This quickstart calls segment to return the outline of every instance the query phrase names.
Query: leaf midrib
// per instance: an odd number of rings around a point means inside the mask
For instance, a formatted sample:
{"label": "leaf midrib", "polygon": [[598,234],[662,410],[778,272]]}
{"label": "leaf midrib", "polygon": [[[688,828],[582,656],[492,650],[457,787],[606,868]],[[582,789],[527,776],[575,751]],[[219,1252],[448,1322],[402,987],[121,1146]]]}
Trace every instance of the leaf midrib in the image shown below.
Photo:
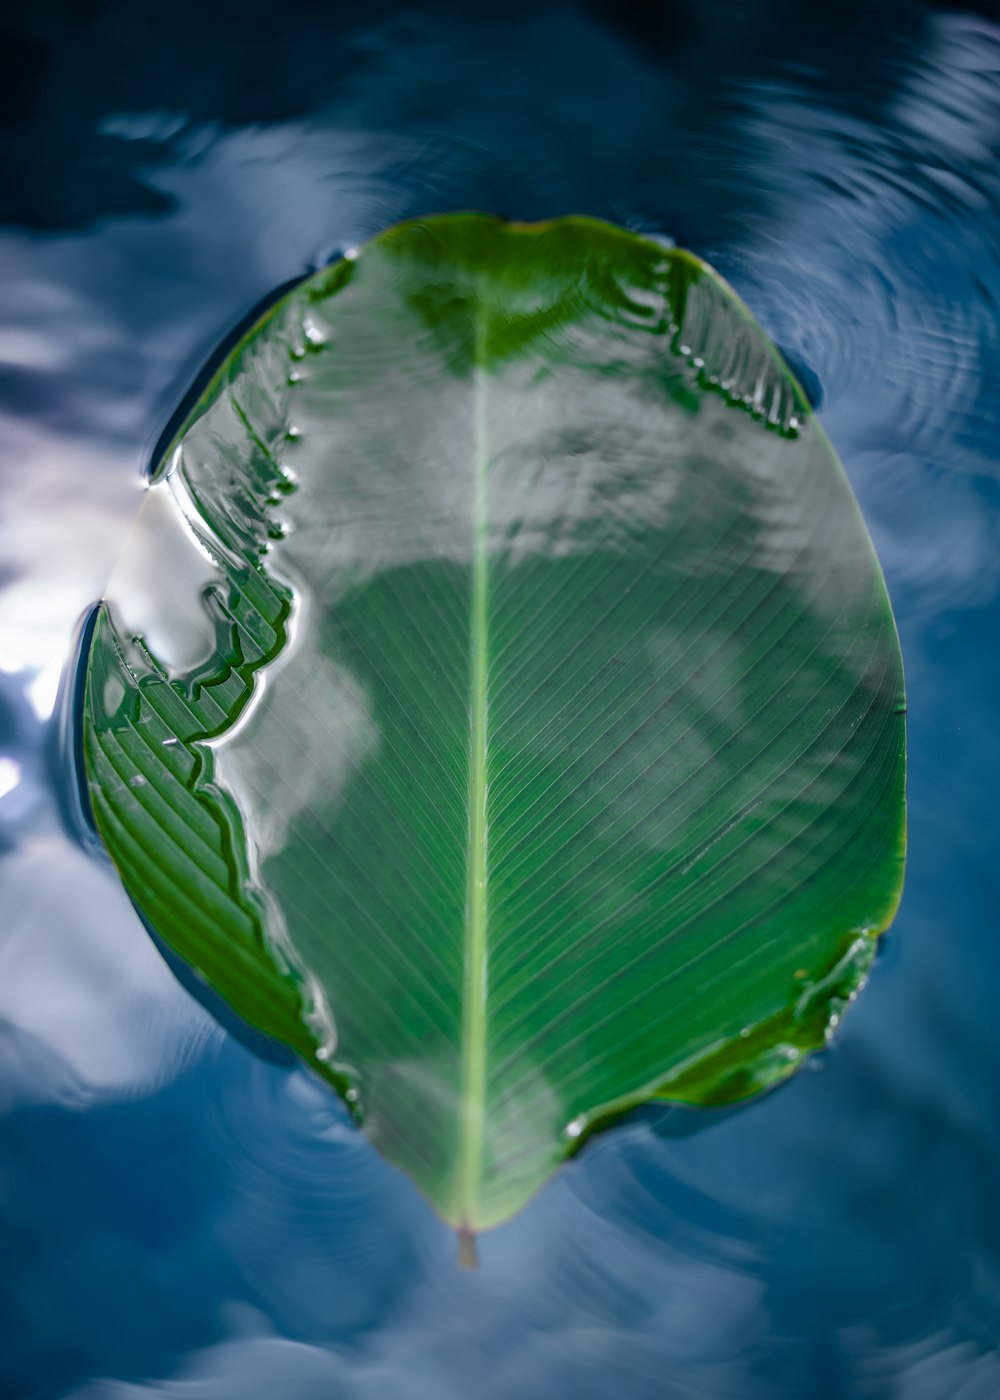
{"label": "leaf midrib", "polygon": [[488,521],[486,417],[486,353],[487,321],[482,296],[476,295],[473,374],[474,396],[474,486],[471,596],[470,603],[470,674],[469,809],[462,1021],[460,1119],[457,1174],[458,1216],[464,1230],[471,1232],[475,1226],[482,1171],[486,1076],[486,1010],[488,975],[487,812],[488,786],[488,659],[489,631],[488,602]]}

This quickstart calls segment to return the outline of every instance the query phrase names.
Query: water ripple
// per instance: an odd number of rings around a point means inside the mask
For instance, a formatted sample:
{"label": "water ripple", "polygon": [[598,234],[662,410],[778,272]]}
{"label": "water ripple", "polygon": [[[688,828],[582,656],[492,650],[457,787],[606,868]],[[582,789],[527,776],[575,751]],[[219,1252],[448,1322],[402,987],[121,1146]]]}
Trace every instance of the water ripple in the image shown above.
{"label": "water ripple", "polygon": [[[112,58],[83,63],[75,27],[8,43],[26,77],[48,63],[53,97],[28,106],[10,85],[0,135],[0,246],[5,294],[0,354],[0,891],[0,1394],[90,1400],[349,1397],[445,1400],[574,1394],[579,1400],[839,1396],[982,1400],[999,1393],[1000,1241],[994,1198],[998,1167],[994,806],[1000,622],[1000,27],[978,14],[876,3],[861,11],[720,2],[631,17],[609,5],[339,15],[253,10],[240,34],[186,2],[176,7],[184,42],[135,6],[133,61],[124,62],[113,5],[93,21]],[[759,1104],[686,1134],[653,1110],[592,1145],[520,1217],[482,1240],[483,1267],[473,1276],[454,1268],[454,1240],[415,1192],[356,1136],[336,1102],[302,1070],[265,1062],[224,1033],[171,976],[112,877],[61,829],[53,787],[49,714],[76,617],[102,590],[128,530],[149,451],[213,346],[272,289],[400,217],[466,206],[527,218],[579,211],[612,218],[692,247],[724,272],[797,366],[851,475],[881,552],[902,632],[911,700],[910,875],[902,912],[869,988],[823,1067]]]}

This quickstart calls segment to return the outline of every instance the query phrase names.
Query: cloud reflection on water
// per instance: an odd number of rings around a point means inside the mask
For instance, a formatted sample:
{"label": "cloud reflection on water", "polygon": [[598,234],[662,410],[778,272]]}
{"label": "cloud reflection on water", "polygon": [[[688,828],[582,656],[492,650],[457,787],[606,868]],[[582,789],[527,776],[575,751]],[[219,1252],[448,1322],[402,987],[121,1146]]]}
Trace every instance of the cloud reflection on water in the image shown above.
{"label": "cloud reflection on water", "polygon": [[[1000,1305],[996,988],[995,786],[1000,507],[996,477],[1000,203],[999,32],[976,16],[875,10],[863,52],[809,16],[758,42],[747,10],[711,47],[694,17],[676,40],[610,28],[597,6],[493,20],[355,17],[345,33],[322,28],[333,76],[268,114],[229,107],[235,90],[221,75],[217,111],[195,82],[168,108],[156,80],[109,88],[122,103],[63,144],[86,162],[99,150],[118,174],[86,198],[69,182],[62,209],[0,230],[5,297],[0,343],[0,755],[21,777],[0,804],[0,1392],[13,1397],[380,1397],[539,1396],[841,1396],[984,1400],[1000,1391],[995,1352]],[[276,286],[406,214],[472,205],[524,217],[582,210],[667,234],[715,261],[775,337],[817,377],[825,422],[868,514],[896,605],[908,668],[911,710],[911,870],[897,929],[837,1048],[819,1068],[753,1108],[680,1139],[649,1114],[595,1144],[518,1219],[483,1241],[484,1268],[472,1278],[453,1269],[453,1241],[406,1185],[349,1130],[339,1107],[302,1073],[262,1063],[224,1034],[168,973],[108,869],[80,852],[57,821],[43,724],[77,616],[104,588],[138,504],[141,469],[164,423],[214,345],[239,317]]]}

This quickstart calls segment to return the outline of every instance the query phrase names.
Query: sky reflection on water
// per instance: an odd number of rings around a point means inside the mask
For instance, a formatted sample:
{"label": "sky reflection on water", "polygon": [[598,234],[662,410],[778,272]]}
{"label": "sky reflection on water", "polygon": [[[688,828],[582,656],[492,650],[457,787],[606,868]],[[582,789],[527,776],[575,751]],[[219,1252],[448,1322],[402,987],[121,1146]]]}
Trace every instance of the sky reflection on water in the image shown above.
{"label": "sky reflection on water", "polygon": [[[2,113],[0,388],[0,1196],[0,1396],[86,1400],[356,1397],[647,1397],[992,1400],[1000,1393],[1000,1161],[997,900],[994,848],[1000,608],[1000,329],[1000,28],[980,14],[885,3],[823,16],[778,3],[739,6],[665,4],[660,22],[618,19],[610,5],[485,9],[471,19],[442,6],[334,17],[313,8],[233,29],[182,5],[169,22],[111,5],[5,47],[21,64]],[[336,1100],[300,1070],[265,1062],[222,1030],[167,970],[109,869],[75,844],[60,817],[52,705],[77,616],[103,589],[138,503],[141,471],[158,435],[208,355],[236,321],[276,287],[403,216],[469,206],[526,218],[581,211],[668,236],[714,262],[804,374],[872,527],[900,622],[910,699],[910,863],[904,904],[871,981],[829,1055],[775,1095],[691,1132],[687,1116],[650,1110],[592,1145],[519,1218],[483,1239],[480,1271],[459,1273],[451,1234],[351,1128]]]}

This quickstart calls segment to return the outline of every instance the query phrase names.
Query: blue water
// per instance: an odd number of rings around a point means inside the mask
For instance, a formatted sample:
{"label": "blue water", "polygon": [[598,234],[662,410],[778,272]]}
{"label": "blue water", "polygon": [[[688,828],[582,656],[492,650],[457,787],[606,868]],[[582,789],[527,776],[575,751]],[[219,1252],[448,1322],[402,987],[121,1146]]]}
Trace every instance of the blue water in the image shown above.
{"label": "blue water", "polygon": [[[1000,952],[995,814],[1000,778],[1000,28],[985,5],[968,10],[883,0],[829,6],[670,0],[631,13],[609,2],[386,6],[73,3],[0,19],[0,1188],[0,1395],[6,1400],[470,1400],[694,1400],[995,1400],[1000,1394]],[[334,1097],[302,1070],[266,1061],[221,1027],[163,963],[110,870],[71,835],[53,705],[76,618],[101,592],[134,514],[147,455],[215,345],[274,288],[402,217],[471,206],[527,219],[580,211],[666,236],[706,257],[733,283],[800,372],[852,477],[885,569],[902,636],[910,701],[910,858],[904,903],[868,986],[827,1054],[786,1087],[739,1111],[708,1116],[649,1110],[593,1143],[514,1221],[482,1239],[479,1271],[458,1270],[453,1236],[352,1128]]]}

